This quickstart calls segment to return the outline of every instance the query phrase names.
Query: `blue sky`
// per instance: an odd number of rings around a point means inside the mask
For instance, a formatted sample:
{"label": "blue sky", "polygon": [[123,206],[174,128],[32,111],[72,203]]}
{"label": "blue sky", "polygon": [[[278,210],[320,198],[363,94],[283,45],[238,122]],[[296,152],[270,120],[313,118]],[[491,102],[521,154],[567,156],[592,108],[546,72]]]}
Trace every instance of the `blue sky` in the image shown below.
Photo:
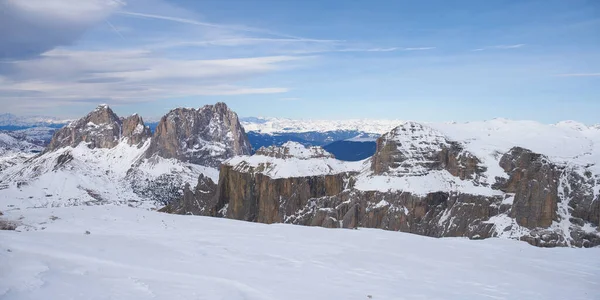
{"label": "blue sky", "polygon": [[109,103],[120,115],[137,112],[145,116],[159,116],[177,106],[196,107],[223,101],[243,116],[266,116],[327,119],[367,118],[404,119],[423,121],[468,121],[494,118],[531,119],[548,123],[571,119],[591,124],[600,122],[600,2],[593,0],[494,1],[310,0],[298,1],[254,0],[197,0],[0,0],[3,17],[0,21],[0,103],[5,112],[77,117],[101,103]]}

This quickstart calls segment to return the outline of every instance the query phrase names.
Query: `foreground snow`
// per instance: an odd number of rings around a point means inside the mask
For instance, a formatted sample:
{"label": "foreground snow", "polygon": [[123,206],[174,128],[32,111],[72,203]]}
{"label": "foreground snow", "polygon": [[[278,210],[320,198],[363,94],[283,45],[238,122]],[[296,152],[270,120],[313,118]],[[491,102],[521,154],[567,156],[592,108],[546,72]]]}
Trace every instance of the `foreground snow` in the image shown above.
{"label": "foreground snow", "polygon": [[519,242],[497,239],[474,241],[463,239],[438,239],[381,230],[336,230],[288,225],[267,225],[212,218],[170,215],[126,207],[102,206],[7,210],[1,205],[6,218],[23,222],[17,231],[0,231],[0,299],[336,299],[394,299],[597,299],[600,289],[600,249],[538,248]]}

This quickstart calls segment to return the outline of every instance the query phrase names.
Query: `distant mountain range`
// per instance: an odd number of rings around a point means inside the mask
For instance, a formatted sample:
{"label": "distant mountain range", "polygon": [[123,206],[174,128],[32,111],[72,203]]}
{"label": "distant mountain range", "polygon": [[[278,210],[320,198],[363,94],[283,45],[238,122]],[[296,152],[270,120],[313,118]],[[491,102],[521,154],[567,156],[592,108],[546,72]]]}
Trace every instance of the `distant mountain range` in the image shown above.
{"label": "distant mountain range", "polygon": [[[338,121],[316,120],[297,120],[278,118],[249,117],[239,119],[248,136],[254,152],[262,147],[280,146],[289,141],[294,141],[306,146],[326,146],[332,144],[328,149],[331,153],[343,160],[359,160],[371,156],[374,152],[375,146],[374,142],[379,136],[401,122],[396,120],[344,120]],[[18,116],[11,114],[1,114],[0,119],[0,131],[4,131],[13,136],[18,135],[36,139],[36,145],[44,146],[49,142],[54,131],[68,124],[71,120],[45,116]],[[146,122],[145,124],[153,133],[159,123],[154,117],[154,122]]]}
{"label": "distant mountain range", "polygon": [[349,132],[353,131],[380,134],[379,135],[387,132],[402,123],[402,120],[377,120],[361,119],[339,120],[299,120],[280,118],[249,117],[239,119],[243,127],[249,132],[255,132],[265,134],[297,132],[318,132],[345,131]]}
{"label": "distant mountain range", "polygon": [[24,129],[34,127],[44,127],[59,128],[65,125],[72,120],[66,119],[62,119],[53,117],[45,116],[18,116],[9,113],[5,113],[0,115],[0,130],[13,130]]}
{"label": "distant mountain range", "polygon": [[0,209],[107,204],[159,209],[164,212],[220,217],[264,223],[285,223],[336,228],[365,227],[407,232],[436,237],[467,237],[473,239],[496,237],[521,240],[537,246],[594,247],[600,245],[600,128],[571,121],[548,125],[532,121],[495,120],[465,123],[428,123],[393,121],[303,121],[283,119],[247,118],[242,121],[223,102],[198,108],[176,108],[163,116],[152,132],[140,115],[118,116],[107,105],[100,106],[85,116],[58,129],[39,126],[49,124],[57,126],[66,120],[43,117],[20,118],[4,114],[7,126],[33,126],[29,129],[0,132]]}

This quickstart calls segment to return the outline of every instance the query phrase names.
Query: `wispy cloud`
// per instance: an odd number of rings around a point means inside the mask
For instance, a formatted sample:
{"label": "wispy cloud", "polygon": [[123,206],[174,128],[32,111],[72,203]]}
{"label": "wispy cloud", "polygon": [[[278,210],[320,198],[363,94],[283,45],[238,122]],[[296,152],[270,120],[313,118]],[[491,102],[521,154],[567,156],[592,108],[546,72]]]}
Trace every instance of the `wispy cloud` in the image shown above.
{"label": "wispy cloud", "polygon": [[210,60],[165,58],[149,51],[130,50],[116,51],[78,51],[58,49],[44,53],[39,59],[18,61],[5,65],[0,80],[0,97],[7,108],[30,107],[36,103],[48,102],[66,104],[75,104],[93,99],[114,104],[136,102],[146,102],[169,98],[208,95],[230,95],[286,93],[290,88],[278,86],[248,86],[246,80],[262,74],[279,71],[288,67],[291,62],[309,59],[308,57],[280,56],[255,57],[232,59],[216,59]]}
{"label": "wispy cloud", "polygon": [[[184,18],[165,15],[143,13],[128,11],[118,11],[115,13],[127,16],[146,18],[169,21],[185,24],[205,27],[222,29],[226,30],[247,32],[263,34],[285,38],[298,40],[311,41],[315,42],[322,40],[314,39],[305,39],[307,38],[286,34],[265,29],[252,27],[208,22],[204,22],[188,18]],[[327,39],[322,41],[328,41]]]}
{"label": "wispy cloud", "polygon": [[568,73],[566,74],[559,74],[555,76],[562,77],[600,77],[600,73]]}
{"label": "wispy cloud", "polygon": [[382,48],[378,47],[374,48],[338,48],[344,44],[339,43],[338,44],[328,48],[317,49],[299,50],[294,51],[291,53],[298,54],[312,54],[325,53],[348,52],[363,52],[367,53],[372,52],[374,53],[379,52],[389,52],[412,51],[424,51],[429,50],[436,49],[436,47],[411,47],[407,48],[395,47]]}
{"label": "wispy cloud", "polygon": [[391,47],[389,48],[377,48],[355,49],[357,48],[342,49],[330,50],[333,52],[384,52],[403,51],[418,51],[431,50],[436,48],[434,47],[415,47],[407,48]]}
{"label": "wispy cloud", "polygon": [[293,97],[287,97],[285,98],[279,98],[280,101],[298,101],[302,100],[301,98]]}
{"label": "wispy cloud", "polygon": [[411,48],[401,48],[401,50],[406,51],[414,51],[431,50],[436,49],[436,47],[415,47]]}
{"label": "wispy cloud", "polygon": [[171,41],[158,43],[148,46],[149,48],[156,49],[164,49],[182,47],[198,47],[221,46],[233,47],[240,46],[264,44],[296,44],[300,43],[313,44],[332,44],[341,43],[344,41],[338,40],[330,40],[308,39],[276,38],[254,37],[237,37],[235,38],[230,38],[214,39],[198,41]]}
{"label": "wispy cloud", "polygon": [[494,49],[498,50],[507,49],[514,49],[521,48],[525,46],[525,44],[515,44],[511,45],[501,45],[491,46],[470,50],[475,52],[477,51],[494,50]]}

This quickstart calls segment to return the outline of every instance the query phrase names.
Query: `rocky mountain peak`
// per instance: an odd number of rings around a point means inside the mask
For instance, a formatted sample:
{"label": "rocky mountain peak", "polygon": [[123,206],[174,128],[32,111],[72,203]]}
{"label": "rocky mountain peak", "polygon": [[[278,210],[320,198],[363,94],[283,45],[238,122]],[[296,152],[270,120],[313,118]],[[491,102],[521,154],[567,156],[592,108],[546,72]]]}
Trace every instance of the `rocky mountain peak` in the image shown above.
{"label": "rocky mountain peak", "polygon": [[131,145],[140,145],[153,135],[149,127],[145,126],[144,122],[141,116],[134,114],[122,120],[122,137],[127,138],[127,142]]}
{"label": "rocky mountain peak", "polygon": [[180,108],[172,110],[162,118],[158,125],[150,147],[147,152],[147,157],[158,155],[167,158],[175,158],[184,161],[217,168],[223,160],[238,155],[247,155],[251,153],[251,147],[246,134],[239,121],[237,114],[229,109],[225,103],[218,103],[214,105],[207,105],[198,109]]}
{"label": "rocky mountain peak", "polygon": [[465,179],[471,179],[477,174],[482,174],[485,170],[480,165],[479,159],[470,153],[464,150],[461,144],[450,140],[442,133],[428,126],[414,122],[406,122],[380,137],[377,141],[377,147],[376,152],[371,159],[371,169],[374,174],[383,174],[401,176],[409,175],[414,176],[425,175],[432,171],[445,169],[453,175]]}
{"label": "rocky mountain peak", "polygon": [[256,155],[260,155],[277,158],[283,158],[281,159],[290,158],[306,159],[317,158],[334,158],[333,154],[330,153],[320,147],[306,147],[300,143],[294,142],[287,142],[281,146],[276,146],[262,147],[256,151]]}
{"label": "rocky mountain peak", "polygon": [[88,143],[88,148],[112,148],[118,144],[121,134],[121,127],[122,123],[120,119],[112,110],[109,106],[104,104],[99,106],[84,117],[69,124],[56,132],[53,137],[45,152],[53,151],[53,150],[69,146],[76,147],[79,143],[84,142]]}

